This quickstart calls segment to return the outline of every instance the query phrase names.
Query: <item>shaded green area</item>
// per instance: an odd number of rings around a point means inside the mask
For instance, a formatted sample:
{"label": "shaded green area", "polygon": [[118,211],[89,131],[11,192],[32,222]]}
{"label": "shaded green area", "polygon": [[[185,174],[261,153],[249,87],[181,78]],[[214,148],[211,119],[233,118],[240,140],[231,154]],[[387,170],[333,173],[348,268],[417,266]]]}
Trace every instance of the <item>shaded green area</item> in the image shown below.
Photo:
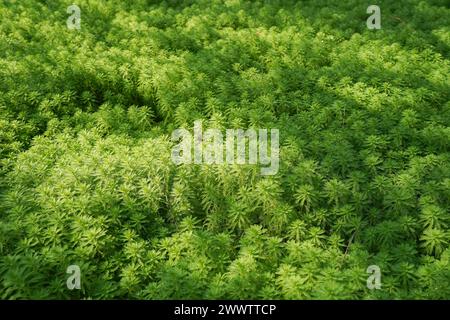
{"label": "shaded green area", "polygon": [[[450,9],[447,1],[378,1],[382,15],[382,30],[367,30],[366,1],[143,1],[76,1],[81,10],[81,31],[66,29],[67,8],[73,1],[0,1],[0,297],[4,299],[95,298],[171,299],[175,298],[280,299],[450,299]],[[281,136],[280,172],[275,176],[261,177],[257,166],[175,166],[170,159],[170,133],[179,126],[191,129],[197,119],[202,119],[204,128],[279,128]],[[66,267],[77,263],[82,271],[82,290],[69,291],[66,286]],[[382,290],[369,290],[366,286],[368,265],[379,265],[382,273]]]}

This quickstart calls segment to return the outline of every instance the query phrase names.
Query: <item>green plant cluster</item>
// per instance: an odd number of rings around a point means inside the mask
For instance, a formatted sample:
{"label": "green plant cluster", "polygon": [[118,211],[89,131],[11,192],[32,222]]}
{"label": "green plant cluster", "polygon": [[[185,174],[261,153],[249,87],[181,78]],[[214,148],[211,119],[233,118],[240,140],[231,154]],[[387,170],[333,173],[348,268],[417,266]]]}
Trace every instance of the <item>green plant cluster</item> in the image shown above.
{"label": "green plant cluster", "polygon": [[[81,30],[70,30],[66,27],[68,0],[0,0],[0,299],[446,299],[450,298],[450,10],[448,0],[377,1],[382,13],[382,30],[367,30],[367,1],[285,0],[140,0],[126,1],[76,0],[81,10]],[[170,159],[172,130],[181,127],[192,129],[194,120],[202,120],[205,128],[276,128],[280,130],[280,171],[275,176],[261,176],[257,165],[174,165]],[[79,264],[82,274],[82,290],[68,290],[66,267]],[[368,265],[380,266],[382,289],[370,290],[366,285]]]}

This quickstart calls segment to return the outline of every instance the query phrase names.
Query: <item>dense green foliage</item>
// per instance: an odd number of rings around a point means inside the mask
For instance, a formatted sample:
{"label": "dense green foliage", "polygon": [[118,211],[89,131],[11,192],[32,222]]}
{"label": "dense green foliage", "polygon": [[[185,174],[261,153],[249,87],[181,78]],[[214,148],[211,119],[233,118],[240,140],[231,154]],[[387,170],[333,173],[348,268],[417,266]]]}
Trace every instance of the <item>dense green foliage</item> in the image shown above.
{"label": "dense green foliage", "polygon": [[[217,0],[120,1],[76,0],[81,10],[81,30],[69,30],[66,25],[68,0],[0,0],[0,299],[95,298],[171,299],[175,298],[354,299],[450,299],[450,9],[448,0],[377,1],[382,11],[382,30],[367,30],[367,1]],[[257,166],[174,165],[170,159],[170,132],[179,127],[189,128],[200,118],[205,127],[234,128],[278,128],[280,132],[280,171],[274,176],[262,177]],[[66,289],[66,267],[77,263],[82,271],[82,290]],[[366,285],[368,265],[379,265],[382,273],[382,290],[369,290]]]}

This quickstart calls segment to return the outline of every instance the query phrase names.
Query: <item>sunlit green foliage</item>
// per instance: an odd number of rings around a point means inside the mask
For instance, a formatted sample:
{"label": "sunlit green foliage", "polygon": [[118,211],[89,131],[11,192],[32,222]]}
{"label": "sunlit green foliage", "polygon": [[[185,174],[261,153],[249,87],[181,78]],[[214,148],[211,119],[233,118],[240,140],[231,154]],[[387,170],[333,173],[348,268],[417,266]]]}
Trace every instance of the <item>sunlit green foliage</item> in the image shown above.
{"label": "sunlit green foliage", "polygon": [[[382,11],[382,30],[367,30],[367,1],[223,0],[142,0],[124,1],[76,0],[81,10],[81,31],[66,28],[68,0],[0,0],[0,299],[94,298],[183,299],[450,299],[450,9],[446,0],[377,1]],[[175,166],[170,160],[170,132],[179,127],[191,128],[201,118],[206,128],[279,128],[281,137],[280,170],[276,176],[263,177],[256,166]],[[65,268],[72,264],[81,266],[82,290],[67,290]],[[382,290],[369,290],[366,285],[368,265],[379,265],[382,273]]]}

